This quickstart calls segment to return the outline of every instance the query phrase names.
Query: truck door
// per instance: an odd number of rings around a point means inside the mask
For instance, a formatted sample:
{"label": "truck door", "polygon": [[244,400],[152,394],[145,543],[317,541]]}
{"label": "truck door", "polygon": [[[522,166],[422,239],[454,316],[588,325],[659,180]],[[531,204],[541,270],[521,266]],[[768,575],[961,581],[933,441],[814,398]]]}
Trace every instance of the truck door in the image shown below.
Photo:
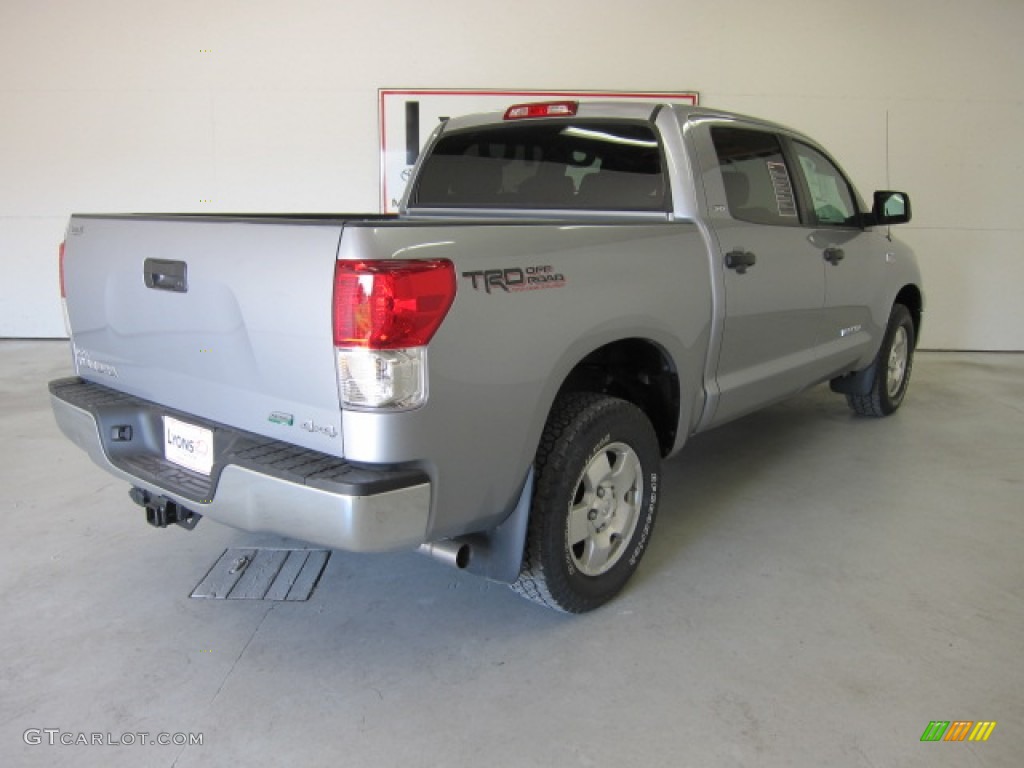
{"label": "truck door", "polygon": [[716,267],[724,289],[724,307],[718,319],[722,331],[715,375],[719,398],[713,422],[725,421],[804,389],[813,380],[819,367],[816,349],[825,293],[825,264],[821,250],[808,240],[808,231],[802,223],[794,186],[794,173],[783,152],[779,137],[770,131],[728,123],[710,126],[710,146],[705,142],[703,155],[716,166],[704,175],[710,222],[717,238],[719,250]]}
{"label": "truck door", "polygon": [[[884,296],[887,242],[879,231],[863,229],[860,202],[853,187],[836,164],[817,148],[795,139],[790,144],[797,168],[797,183],[803,185],[810,210],[808,239],[825,261],[825,298],[818,343],[824,376],[837,370],[863,367],[873,358],[888,318],[888,298]],[[880,316],[873,316],[871,306],[883,308]]]}

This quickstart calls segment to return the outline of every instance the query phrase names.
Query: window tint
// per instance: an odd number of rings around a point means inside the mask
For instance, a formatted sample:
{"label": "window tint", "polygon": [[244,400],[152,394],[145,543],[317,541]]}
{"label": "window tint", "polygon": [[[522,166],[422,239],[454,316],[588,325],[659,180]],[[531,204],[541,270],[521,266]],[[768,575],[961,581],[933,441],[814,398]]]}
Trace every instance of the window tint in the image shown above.
{"label": "window tint", "polygon": [[796,225],[800,222],[791,177],[777,137],[770,133],[734,127],[719,126],[712,128],[711,133],[724,183],[730,213],[733,218],[761,224]]}
{"label": "window tint", "polygon": [[413,207],[479,207],[645,211],[665,211],[668,203],[661,152],[654,129],[646,123],[561,120],[508,124],[443,134],[427,159],[409,201]]}
{"label": "window tint", "polygon": [[812,205],[819,225],[859,226],[859,211],[849,184],[832,162],[818,151],[804,144],[797,142],[794,146],[810,195]]}

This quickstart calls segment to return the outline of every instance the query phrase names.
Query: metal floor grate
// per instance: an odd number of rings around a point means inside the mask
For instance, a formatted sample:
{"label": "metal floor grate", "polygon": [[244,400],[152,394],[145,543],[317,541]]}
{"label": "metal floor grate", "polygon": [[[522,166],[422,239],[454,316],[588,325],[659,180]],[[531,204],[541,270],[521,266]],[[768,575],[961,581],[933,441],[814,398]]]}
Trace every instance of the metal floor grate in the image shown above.
{"label": "metal floor grate", "polygon": [[304,601],[310,598],[328,562],[330,554],[328,550],[310,549],[253,548],[228,548],[221,556],[191,593],[191,598],[268,600],[277,601]]}

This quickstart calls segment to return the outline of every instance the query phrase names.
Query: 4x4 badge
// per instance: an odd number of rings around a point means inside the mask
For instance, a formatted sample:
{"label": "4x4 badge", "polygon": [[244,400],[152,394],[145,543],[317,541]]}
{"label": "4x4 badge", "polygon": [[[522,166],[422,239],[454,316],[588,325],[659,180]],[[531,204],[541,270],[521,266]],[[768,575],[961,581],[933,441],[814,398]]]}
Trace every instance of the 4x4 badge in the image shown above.
{"label": "4x4 badge", "polygon": [[301,429],[309,432],[322,434],[332,438],[337,437],[338,431],[336,427],[332,425],[317,425],[312,419],[304,421],[301,425]]}

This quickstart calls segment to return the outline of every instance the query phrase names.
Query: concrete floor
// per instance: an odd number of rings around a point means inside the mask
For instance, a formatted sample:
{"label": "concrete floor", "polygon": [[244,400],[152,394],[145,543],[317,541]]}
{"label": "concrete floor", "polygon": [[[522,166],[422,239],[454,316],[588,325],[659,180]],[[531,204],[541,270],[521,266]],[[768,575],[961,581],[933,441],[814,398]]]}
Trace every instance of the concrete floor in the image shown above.
{"label": "concrete floor", "polygon": [[[203,521],[196,531],[150,529],[122,484],[105,475],[59,434],[50,416],[45,384],[70,370],[65,342],[0,342],[0,402],[3,406],[0,452],[0,623],[0,765],[7,766],[499,766],[1021,766],[1024,752],[1024,500],[1024,355],[920,354],[905,408],[889,421],[857,420],[826,387],[696,439],[666,467],[662,513],[645,562],[624,594],[603,610],[581,617],[558,616],[495,586],[416,555],[333,556],[312,600],[302,603],[194,600],[188,594],[226,547],[287,544]],[[920,743],[931,720],[995,720],[998,724],[987,743]],[[139,733],[202,734],[202,745],[60,745],[60,737],[130,741]],[[58,729],[57,744],[25,744],[26,729]]]}

